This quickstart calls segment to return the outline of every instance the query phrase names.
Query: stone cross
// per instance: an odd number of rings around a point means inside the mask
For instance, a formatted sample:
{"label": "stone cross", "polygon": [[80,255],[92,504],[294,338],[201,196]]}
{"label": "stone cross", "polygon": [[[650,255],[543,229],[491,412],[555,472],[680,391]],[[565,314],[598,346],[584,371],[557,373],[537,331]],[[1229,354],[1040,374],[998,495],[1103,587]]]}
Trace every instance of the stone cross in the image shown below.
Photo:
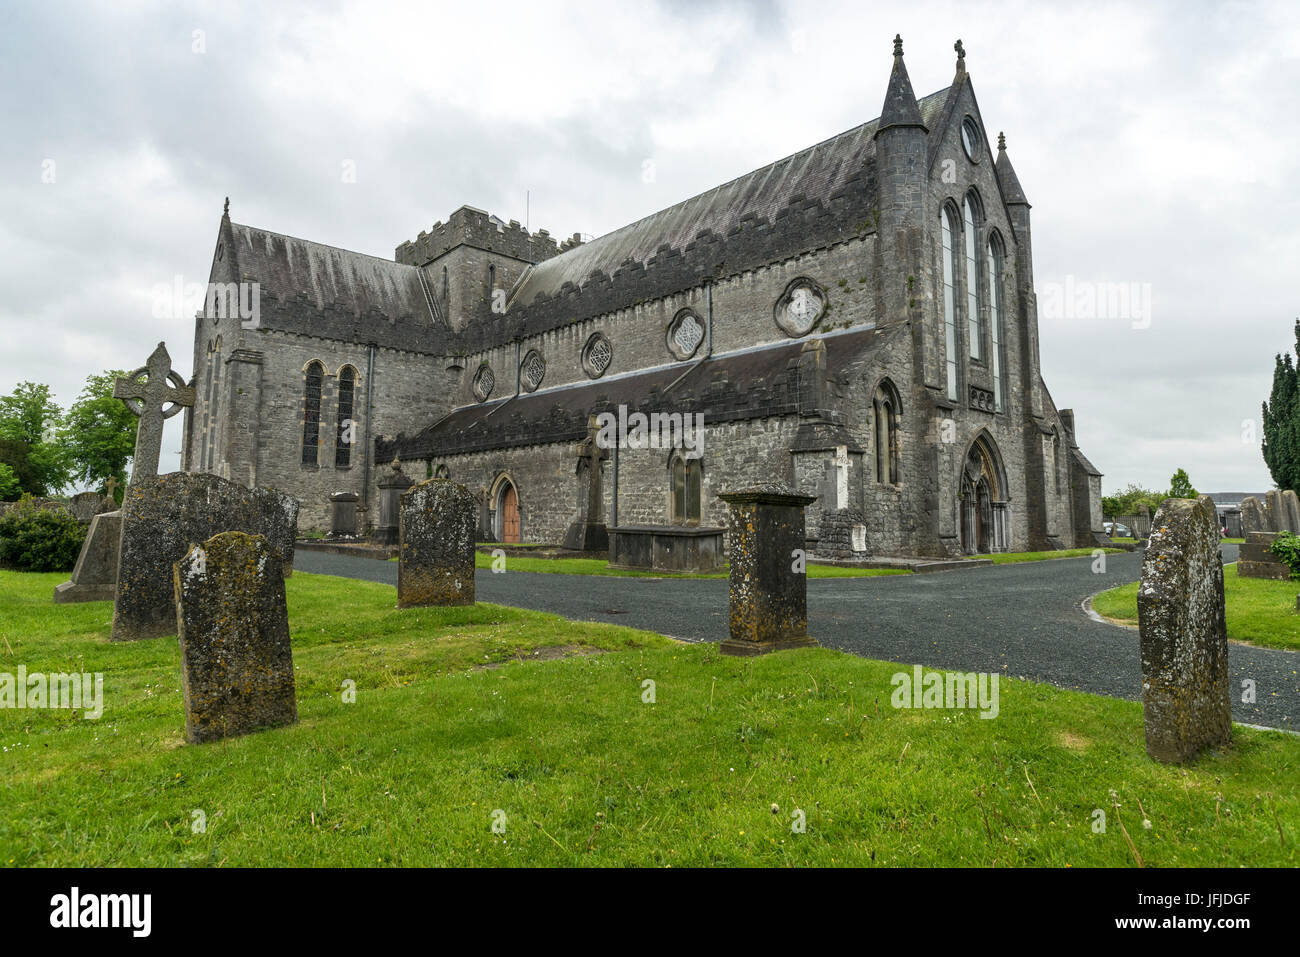
{"label": "stone cross", "polygon": [[105,485],[104,494],[111,499],[115,499],[115,491],[119,483],[115,475],[109,477]]}
{"label": "stone cross", "polygon": [[837,446],[834,461],[836,472],[836,495],[835,508],[840,509],[848,507],[849,501],[849,459],[847,446]]}
{"label": "stone cross", "polygon": [[[171,369],[171,360],[164,343],[160,342],[144,367],[115,382],[113,395],[123,401],[139,419],[130,485],[135,485],[139,480],[157,476],[160,456],[163,422],[184,408],[193,406],[195,399],[195,389],[186,385],[182,377]],[[143,375],[148,375],[144,383],[137,381]],[[171,402],[171,407],[164,410],[164,404]]]}
{"label": "stone cross", "polygon": [[578,447],[578,458],[587,463],[588,469],[586,520],[587,524],[600,524],[603,519],[603,493],[601,469],[601,463],[609,457],[609,451],[601,447],[598,441],[598,428],[594,417],[591,418],[589,436]]}

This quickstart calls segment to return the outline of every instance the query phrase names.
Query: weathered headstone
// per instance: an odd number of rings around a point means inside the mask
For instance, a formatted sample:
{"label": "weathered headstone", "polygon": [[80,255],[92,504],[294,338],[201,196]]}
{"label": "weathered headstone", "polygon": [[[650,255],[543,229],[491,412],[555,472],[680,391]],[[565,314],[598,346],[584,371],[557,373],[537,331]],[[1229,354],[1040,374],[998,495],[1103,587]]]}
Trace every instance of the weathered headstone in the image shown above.
{"label": "weathered headstone", "polygon": [[187,741],[196,743],[243,734],[261,728],[293,724],[297,719],[294,676],[283,573],[279,557],[265,536],[225,531],[191,547],[173,569],[174,614],[181,653]]}
{"label": "weathered headstone", "polygon": [[1157,511],[1142,568],[1138,602],[1147,755],[1160,762],[1173,763],[1188,761],[1204,749],[1227,746],[1231,740],[1231,709],[1229,693],[1223,571],[1216,520],[1203,501],[1168,498]]}
{"label": "weathered headstone", "polygon": [[330,537],[340,538],[348,538],[357,536],[357,503],[359,499],[359,494],[352,492],[337,492],[330,495],[331,513],[331,522]]}
{"label": "weathered headstone", "polygon": [[1282,581],[1290,580],[1291,568],[1278,556],[1272,553],[1271,544],[1283,533],[1273,532],[1246,532],[1244,543],[1240,546],[1236,568],[1239,577],[1268,579]]}
{"label": "weathered headstone", "polygon": [[1300,499],[1293,490],[1287,489],[1281,495],[1283,510],[1286,517],[1286,530],[1296,533],[1300,533]]}
{"label": "weathered headstone", "polygon": [[171,567],[186,554],[190,546],[227,530],[265,535],[282,564],[284,575],[291,573],[299,502],[286,494],[267,488],[249,489],[208,473],[172,473],[131,483],[123,501],[121,545],[112,632],[112,640],[131,640],[172,634],[176,623],[171,583]]}
{"label": "weathered headstone", "polygon": [[121,511],[99,513],[93,517],[70,580],[57,586],[54,591],[54,603],[72,603],[90,601],[111,601],[115,598],[121,534]]}
{"label": "weathered headstone", "polygon": [[817,497],[799,494],[782,484],[759,484],[747,489],[718,495],[730,508],[730,566],[729,637],[721,643],[720,650],[727,654],[750,656],[783,649],[816,645],[817,641],[807,635],[805,510]]}
{"label": "weathered headstone", "polygon": [[[164,420],[195,404],[195,389],[186,384],[181,376],[171,369],[171,360],[164,343],[160,342],[149,358],[145,367],[136,370],[126,377],[117,379],[114,386],[114,397],[121,399],[139,419],[129,487],[139,481],[157,476]],[[145,382],[138,381],[145,376]]]}
{"label": "weathered headstone", "polygon": [[583,512],[569,527],[563,541],[563,548],[584,551],[609,549],[609,536],[603,510],[602,462],[609,457],[609,450],[600,447],[597,436],[599,430],[594,416],[589,420],[589,437],[575,449],[578,460],[578,474],[583,485]]}
{"label": "weathered headstone", "polygon": [[92,491],[86,491],[73,496],[68,503],[68,510],[78,522],[84,525],[89,525],[95,516],[117,510],[116,502],[99,493]]}
{"label": "weathered headstone", "polygon": [[1265,510],[1268,524],[1265,531],[1276,532],[1287,530],[1285,512],[1280,491],[1272,490],[1265,494]]}
{"label": "weathered headstone", "polygon": [[472,605],[475,601],[475,549],[476,505],[475,496],[465,487],[446,479],[429,479],[409,489],[401,498],[398,585],[398,602],[401,607],[428,605]]}
{"label": "weathered headstone", "polygon": [[1265,515],[1263,506],[1255,496],[1248,496],[1241,501],[1241,522],[1243,535],[1253,532],[1265,532]]}
{"label": "weathered headstone", "polygon": [[388,471],[382,474],[377,483],[379,490],[379,521],[375,531],[374,540],[380,544],[390,545],[399,543],[400,532],[401,499],[404,492],[415,484],[414,480],[403,473],[400,461],[395,458]]}

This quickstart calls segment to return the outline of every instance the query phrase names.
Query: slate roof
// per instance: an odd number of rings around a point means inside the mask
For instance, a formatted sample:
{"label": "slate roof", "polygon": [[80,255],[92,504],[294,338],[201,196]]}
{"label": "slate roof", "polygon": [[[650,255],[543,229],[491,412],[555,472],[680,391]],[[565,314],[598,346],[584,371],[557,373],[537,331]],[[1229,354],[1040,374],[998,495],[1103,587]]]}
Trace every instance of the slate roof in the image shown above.
{"label": "slate roof", "polygon": [[432,322],[430,303],[421,284],[417,267],[240,224],[231,223],[235,246],[233,251],[242,280],[258,280],[265,295],[268,291],[284,301],[305,293],[309,303],[322,310],[331,304],[358,317],[377,314],[390,319],[408,318]]}
{"label": "slate roof", "polygon": [[[500,448],[578,441],[587,436],[588,416],[626,405],[629,411],[703,413],[707,424],[813,411],[807,408],[808,384],[800,381],[799,358],[808,338],[719,354],[701,362],[681,362],[633,373],[495,399],[460,408],[414,436],[379,441],[376,461],[426,459]],[[832,383],[845,377],[850,366],[872,356],[905,322],[835,333],[820,337],[826,346],[827,374]]]}
{"label": "slate roof", "polygon": [[[879,122],[878,118],[532,266],[511,293],[510,302],[528,306],[538,295],[557,296],[566,282],[580,287],[596,270],[611,275],[625,262],[647,262],[663,246],[682,250],[706,229],[723,237],[749,213],[771,221],[798,196],[826,203],[875,156],[874,136]],[[922,122],[932,130],[941,116],[951,88],[947,87],[918,101]]]}

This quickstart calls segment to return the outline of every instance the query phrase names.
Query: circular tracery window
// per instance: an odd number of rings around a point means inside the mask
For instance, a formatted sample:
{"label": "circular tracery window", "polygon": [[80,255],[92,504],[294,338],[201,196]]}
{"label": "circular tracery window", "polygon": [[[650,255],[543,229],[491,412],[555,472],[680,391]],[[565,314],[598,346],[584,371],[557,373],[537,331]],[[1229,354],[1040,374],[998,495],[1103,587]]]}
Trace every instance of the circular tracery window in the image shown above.
{"label": "circular tracery window", "polygon": [[813,329],[826,310],[826,296],[819,286],[808,279],[801,278],[792,281],[775,306],[775,322],[790,336],[797,337],[805,335]]}
{"label": "circular tracery window", "polygon": [[968,158],[973,162],[978,162],[980,155],[980,148],[981,138],[978,127],[972,118],[968,116],[962,121],[961,134],[963,148]]}
{"label": "circular tracery window", "polygon": [[495,384],[495,377],[490,367],[485,362],[480,367],[473,380],[472,389],[478,401],[484,401],[490,396]]}
{"label": "circular tracery window", "polygon": [[521,383],[524,389],[530,392],[534,391],[540,386],[545,374],[545,361],[536,351],[530,350],[521,364]]}
{"label": "circular tracery window", "polygon": [[702,321],[694,311],[687,309],[678,314],[668,328],[666,337],[668,350],[679,360],[687,359],[694,355],[705,336],[705,329]]}
{"label": "circular tracery window", "polygon": [[595,333],[588,340],[582,351],[582,365],[590,378],[599,378],[607,370],[612,361],[612,345],[608,338],[600,333]]}

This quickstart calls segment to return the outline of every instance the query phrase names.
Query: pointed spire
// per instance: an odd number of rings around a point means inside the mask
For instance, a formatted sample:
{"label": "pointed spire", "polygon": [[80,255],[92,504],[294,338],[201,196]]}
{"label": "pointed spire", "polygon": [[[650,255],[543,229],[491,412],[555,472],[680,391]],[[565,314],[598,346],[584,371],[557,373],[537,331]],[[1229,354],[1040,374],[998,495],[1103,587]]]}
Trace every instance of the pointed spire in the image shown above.
{"label": "pointed spire", "polygon": [[896,35],[894,42],[894,61],[888,88],[877,129],[876,136],[888,128],[897,126],[925,128],[904,62],[901,35]]}
{"label": "pointed spire", "polygon": [[956,69],[956,79],[960,79],[966,75],[965,55],[965,50],[961,39],[958,39],[953,46],[957,54]]}
{"label": "pointed spire", "polygon": [[1007,154],[1005,136],[1004,132],[999,132],[998,139],[998,155],[995,165],[995,169],[1002,188],[1004,197],[1008,206],[1019,205],[1030,206]]}

